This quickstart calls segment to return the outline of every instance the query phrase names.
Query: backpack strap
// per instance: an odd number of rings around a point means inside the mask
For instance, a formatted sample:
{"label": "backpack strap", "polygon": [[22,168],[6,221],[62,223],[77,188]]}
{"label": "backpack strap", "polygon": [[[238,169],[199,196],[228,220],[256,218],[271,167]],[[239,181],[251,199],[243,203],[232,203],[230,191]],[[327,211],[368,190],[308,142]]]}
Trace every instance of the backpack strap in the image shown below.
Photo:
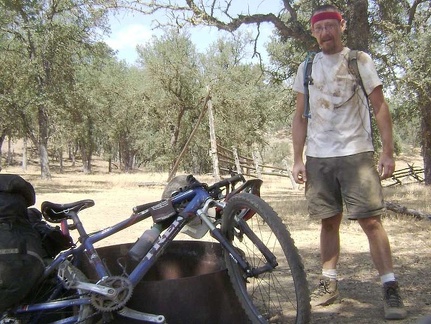
{"label": "backpack strap", "polygon": [[[358,62],[357,58],[358,50],[350,50],[348,57],[348,65],[349,73],[350,73],[355,76],[355,77],[361,88],[364,94],[366,99],[366,103],[368,107],[370,120],[370,125],[372,125],[372,113],[368,96],[363,83],[358,66]],[[372,131],[371,134],[372,140],[374,143],[373,133]]]}
{"label": "backpack strap", "polygon": [[315,54],[317,53],[313,52],[308,52],[305,60],[304,69],[304,96],[305,94],[304,102],[304,106],[303,117],[306,118],[311,118],[309,100],[309,85],[313,84],[313,80],[311,76],[312,70],[312,66]]}
{"label": "backpack strap", "polygon": [[[312,66],[314,58],[316,52],[308,52],[305,60],[304,69],[304,96],[305,94],[304,103],[304,107],[303,118],[311,118],[310,108],[309,101],[309,85],[313,85],[313,80],[311,76],[312,70]],[[358,50],[350,50],[348,56],[348,65],[349,73],[355,76],[366,98],[368,99],[368,96],[365,90],[358,66],[358,60],[357,58]]]}
{"label": "backpack strap", "polygon": [[368,98],[360,73],[358,66],[358,60],[357,58],[358,50],[350,50],[348,56],[348,68],[350,73],[355,76],[364,93],[366,98]]}

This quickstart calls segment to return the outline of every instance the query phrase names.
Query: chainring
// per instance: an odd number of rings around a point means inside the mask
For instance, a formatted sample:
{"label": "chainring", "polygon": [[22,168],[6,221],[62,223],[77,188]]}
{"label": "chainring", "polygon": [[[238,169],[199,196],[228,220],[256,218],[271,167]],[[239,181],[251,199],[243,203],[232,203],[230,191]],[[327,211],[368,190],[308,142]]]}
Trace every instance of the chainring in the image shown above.
{"label": "chainring", "polygon": [[133,293],[133,286],[129,279],[119,276],[111,276],[103,279],[98,282],[98,284],[115,289],[117,293],[114,298],[112,298],[95,293],[91,293],[91,301],[94,308],[103,312],[108,312],[117,310],[125,306],[131,297]]}

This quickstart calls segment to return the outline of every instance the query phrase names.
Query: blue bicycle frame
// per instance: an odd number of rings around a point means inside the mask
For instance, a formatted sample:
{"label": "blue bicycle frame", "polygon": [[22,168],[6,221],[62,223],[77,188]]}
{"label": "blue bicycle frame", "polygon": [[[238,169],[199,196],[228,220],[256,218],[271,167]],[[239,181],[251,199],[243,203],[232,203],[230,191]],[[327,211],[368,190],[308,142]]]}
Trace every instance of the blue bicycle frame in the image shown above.
{"label": "blue bicycle frame", "polygon": [[[174,206],[187,201],[187,204],[182,211],[175,216],[175,219],[155,242],[152,247],[127,277],[135,287],[155,263],[159,257],[170,243],[187,223],[191,217],[198,215],[207,225],[213,237],[217,239],[230,254],[234,258],[238,260],[238,264],[246,273],[250,273],[249,266],[216,227],[202,210],[208,210],[209,204],[216,204],[220,207],[224,207],[225,203],[213,200],[206,187],[197,185],[191,189],[181,192],[170,198]],[[112,226],[90,234],[87,233],[80,220],[77,211],[71,210],[67,213],[68,218],[72,219],[75,227],[79,234],[79,238],[81,245],[60,253],[45,270],[44,274],[44,278],[50,276],[65,261],[69,259],[73,255],[73,264],[77,266],[83,254],[85,253],[99,280],[110,275],[108,270],[96,250],[94,244],[135,224],[151,216],[149,207]],[[46,302],[35,304],[20,306],[12,311],[16,313],[22,313],[57,309],[74,305],[90,304],[92,300],[88,297],[84,297],[71,300]],[[61,323],[73,323],[75,317],[70,317]],[[152,205],[155,205],[160,202],[156,202]],[[206,204],[206,208],[201,208]]]}

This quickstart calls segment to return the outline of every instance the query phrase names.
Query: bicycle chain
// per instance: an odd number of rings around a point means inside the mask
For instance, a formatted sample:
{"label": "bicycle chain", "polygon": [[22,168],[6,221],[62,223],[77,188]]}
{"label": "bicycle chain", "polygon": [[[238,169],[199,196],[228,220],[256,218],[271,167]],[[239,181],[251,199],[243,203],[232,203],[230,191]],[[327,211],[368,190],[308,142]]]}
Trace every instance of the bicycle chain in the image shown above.
{"label": "bicycle chain", "polygon": [[133,286],[129,279],[119,276],[111,276],[103,279],[98,282],[98,284],[115,289],[117,293],[115,297],[111,298],[95,293],[91,293],[91,301],[94,308],[103,312],[108,312],[117,310],[123,307],[128,302],[132,295],[133,291]]}

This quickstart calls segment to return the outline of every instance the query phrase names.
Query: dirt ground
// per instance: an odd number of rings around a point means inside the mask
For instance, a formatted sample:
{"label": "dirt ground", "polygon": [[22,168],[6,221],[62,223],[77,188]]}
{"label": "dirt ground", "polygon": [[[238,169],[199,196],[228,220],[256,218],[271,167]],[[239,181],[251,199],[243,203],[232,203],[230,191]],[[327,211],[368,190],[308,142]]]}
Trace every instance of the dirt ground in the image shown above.
{"label": "dirt ground", "polygon": [[[341,299],[339,303],[330,306],[313,309],[312,319],[314,323],[331,323],[335,324],[354,323],[387,323],[383,318],[383,312],[381,287],[377,273],[370,259],[367,239],[356,222],[343,222],[341,232],[342,253],[339,264],[340,287]],[[395,215],[389,211],[384,217],[384,225],[388,233],[393,253],[395,273],[399,280],[408,314],[407,319],[396,322],[402,324],[419,323],[427,315],[431,315],[431,250],[430,246],[431,220],[416,220],[409,216]],[[52,191],[52,184],[37,180],[35,176],[25,175],[22,176],[34,182],[37,194],[36,208],[45,200],[63,203],[89,198],[96,200],[95,206],[81,213],[83,223],[89,231],[108,226],[130,215],[133,206],[159,199],[164,187],[157,181],[139,186],[139,181],[145,181],[145,175],[137,175],[133,185],[112,181],[112,185],[106,189],[105,181],[114,176],[108,175],[95,179],[89,177],[86,184],[69,180],[65,182],[58,178],[65,177],[65,175],[54,177],[59,184],[56,189]],[[277,185],[262,185],[262,196],[280,215],[290,230],[302,256],[311,290],[316,285],[320,270],[318,245],[319,239],[319,224],[309,220],[306,212],[303,191],[291,189],[285,179]],[[136,229],[125,232],[120,236],[113,237],[102,243],[106,245],[134,241],[149,224],[145,224]],[[425,323],[430,324],[431,320]]]}
{"label": "dirt ground", "polygon": [[[340,302],[331,306],[313,308],[312,317],[313,323],[329,323],[333,324],[356,323],[387,323],[383,317],[382,294],[378,275],[370,259],[368,242],[365,235],[356,222],[344,221],[341,228],[341,254],[338,270],[339,276]],[[403,299],[408,312],[407,319],[395,322],[404,324],[411,323],[422,323],[424,317],[431,314],[431,250],[430,246],[431,222],[427,220],[414,220],[409,216],[401,216],[388,212],[383,218],[383,223],[388,234],[393,255],[395,274],[401,285]],[[320,272],[320,262],[318,249],[320,228],[318,223],[311,222],[305,215],[300,215],[294,218],[282,215],[289,227],[302,256],[311,290],[317,283]],[[305,202],[302,194],[293,195],[291,191],[279,195],[266,198],[275,209],[282,209],[282,205],[287,203],[300,204]],[[431,318],[424,323],[431,324]]]}

